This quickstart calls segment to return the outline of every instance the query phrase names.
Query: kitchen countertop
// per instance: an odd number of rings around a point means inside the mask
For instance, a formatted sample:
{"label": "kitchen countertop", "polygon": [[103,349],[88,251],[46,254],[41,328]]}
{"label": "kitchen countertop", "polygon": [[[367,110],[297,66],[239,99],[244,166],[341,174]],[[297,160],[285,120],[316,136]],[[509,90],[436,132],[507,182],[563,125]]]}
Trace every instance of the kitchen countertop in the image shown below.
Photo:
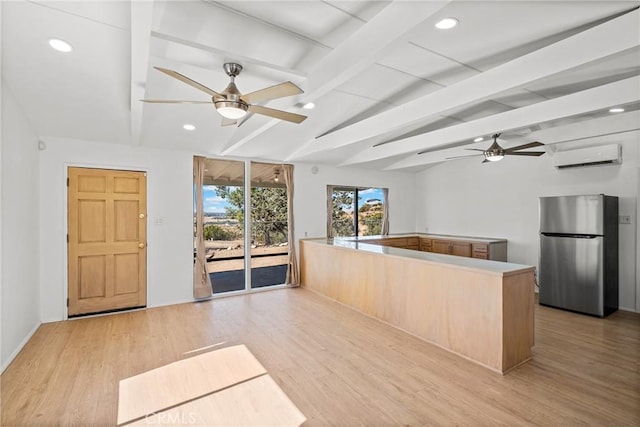
{"label": "kitchen countertop", "polygon": [[[380,236],[366,236],[368,237],[330,238],[303,238],[301,241],[326,245],[335,247],[362,251],[370,253],[422,260],[430,263],[445,264],[453,267],[481,272],[485,272],[502,275],[509,275],[535,269],[535,267],[526,265],[464,257],[412,250],[385,246],[374,244],[366,243],[367,240],[372,240],[372,238],[383,238]],[[402,235],[384,236],[384,238],[393,237],[403,237],[416,236],[416,233]]]}
{"label": "kitchen countertop", "polygon": [[430,238],[452,240],[456,240],[475,243],[487,243],[506,242],[506,239],[490,238],[466,236],[460,236],[440,234],[422,233],[402,233],[398,234],[395,234],[383,236],[382,235],[370,236],[348,237],[344,237],[340,239],[350,239],[355,241],[378,240],[378,239],[395,238],[415,237]]}

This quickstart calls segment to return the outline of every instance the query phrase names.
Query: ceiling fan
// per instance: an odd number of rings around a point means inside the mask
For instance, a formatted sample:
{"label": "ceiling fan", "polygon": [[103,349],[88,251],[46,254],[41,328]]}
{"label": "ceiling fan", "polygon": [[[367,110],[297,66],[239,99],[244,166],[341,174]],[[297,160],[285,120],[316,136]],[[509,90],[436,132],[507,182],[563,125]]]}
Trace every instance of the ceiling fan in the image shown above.
{"label": "ceiling fan", "polygon": [[246,94],[242,94],[235,84],[234,79],[239,75],[243,68],[239,63],[224,63],[223,68],[231,80],[228,86],[222,92],[217,92],[175,71],[159,67],[153,67],[158,70],[191,86],[204,92],[211,96],[211,101],[160,100],[150,100],[146,99],[140,100],[147,103],[170,103],[213,104],[218,112],[222,117],[222,126],[234,125],[249,113],[259,114],[295,123],[300,123],[305,120],[307,116],[253,104],[258,102],[262,102],[303,93],[301,89],[293,83],[289,81],[265,88]]}
{"label": "ceiling fan", "polygon": [[472,148],[467,148],[467,150],[480,151],[483,153],[463,156],[449,157],[447,159],[453,159],[471,157],[483,155],[484,159],[482,163],[489,162],[494,162],[502,160],[507,155],[530,156],[540,156],[546,153],[544,151],[518,151],[539,146],[543,146],[545,144],[538,142],[533,142],[505,149],[500,146],[497,141],[498,137],[502,134],[497,133],[492,136],[494,140],[490,147],[485,150]]}

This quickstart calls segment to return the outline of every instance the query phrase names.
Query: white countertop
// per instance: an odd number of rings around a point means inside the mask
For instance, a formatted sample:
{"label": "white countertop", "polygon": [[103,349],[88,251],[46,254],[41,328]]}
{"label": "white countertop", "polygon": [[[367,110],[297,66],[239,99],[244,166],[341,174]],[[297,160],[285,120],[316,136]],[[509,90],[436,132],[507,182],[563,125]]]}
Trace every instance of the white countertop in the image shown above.
{"label": "white countertop", "polygon": [[377,240],[379,239],[398,238],[415,237],[424,238],[442,239],[451,240],[457,240],[475,243],[486,243],[507,242],[506,239],[493,238],[449,235],[442,234],[422,233],[400,233],[400,234],[368,236],[350,237],[345,237],[340,239],[349,239],[355,241]]}
{"label": "white countertop", "polygon": [[[415,259],[433,263],[442,264],[459,268],[504,275],[514,274],[529,270],[534,270],[535,267],[526,265],[496,261],[427,252],[365,243],[367,238],[305,238],[300,241],[309,242],[342,248],[350,249],[372,253]],[[398,235],[394,236],[384,236],[387,237],[403,237]],[[406,236],[415,236],[415,234],[409,234]]]}

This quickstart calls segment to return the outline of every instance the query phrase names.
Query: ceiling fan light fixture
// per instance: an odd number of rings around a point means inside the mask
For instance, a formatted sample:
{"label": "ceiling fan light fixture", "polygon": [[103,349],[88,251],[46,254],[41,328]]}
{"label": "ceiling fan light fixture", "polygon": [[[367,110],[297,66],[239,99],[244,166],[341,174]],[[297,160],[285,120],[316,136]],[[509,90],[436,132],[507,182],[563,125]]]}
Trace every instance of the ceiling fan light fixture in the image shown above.
{"label": "ceiling fan light fixture", "polygon": [[503,159],[504,157],[505,156],[500,154],[486,153],[485,156],[486,160],[493,162],[497,162]]}
{"label": "ceiling fan light fixture", "polygon": [[243,118],[247,113],[248,106],[246,103],[239,101],[220,100],[215,102],[215,107],[219,114],[228,119],[233,120],[237,120]]}
{"label": "ceiling fan light fixture", "polygon": [[275,169],[274,172],[274,180],[275,182],[279,182],[279,177],[280,171],[279,169]]}

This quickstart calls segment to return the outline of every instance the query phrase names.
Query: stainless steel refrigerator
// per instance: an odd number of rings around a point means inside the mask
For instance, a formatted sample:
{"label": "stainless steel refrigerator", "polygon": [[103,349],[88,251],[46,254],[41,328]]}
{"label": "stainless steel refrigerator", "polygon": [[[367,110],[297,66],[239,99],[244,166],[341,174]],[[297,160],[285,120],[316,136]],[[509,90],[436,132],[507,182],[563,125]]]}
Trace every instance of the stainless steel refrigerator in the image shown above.
{"label": "stainless steel refrigerator", "polygon": [[539,201],[540,221],[540,258],[538,279],[540,304],[602,317],[606,316],[618,309],[618,197],[599,195],[540,197]]}

